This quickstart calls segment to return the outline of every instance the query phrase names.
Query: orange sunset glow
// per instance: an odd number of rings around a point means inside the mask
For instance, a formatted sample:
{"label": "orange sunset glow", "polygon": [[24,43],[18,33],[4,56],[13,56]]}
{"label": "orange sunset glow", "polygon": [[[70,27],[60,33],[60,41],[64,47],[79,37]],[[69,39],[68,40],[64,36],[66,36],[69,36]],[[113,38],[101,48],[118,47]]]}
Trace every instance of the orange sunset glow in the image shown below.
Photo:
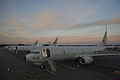
{"label": "orange sunset glow", "polygon": [[46,1],[42,0],[32,0],[28,1],[20,0],[21,1],[15,0],[4,0],[0,1],[0,44],[4,43],[9,44],[9,43],[16,44],[20,43],[31,44],[35,42],[37,40],[39,40],[39,42],[51,42],[57,37],[59,38],[58,43],[61,44],[79,44],[77,45],[84,44],[97,44],[101,43],[105,30],[105,26],[107,23],[108,37],[108,44],[120,44],[120,2],[116,0],[111,1],[107,0],[101,0],[97,2],[93,0],[94,1],[85,1],[63,0],[56,1],[56,0],[49,1],[49,0]]}

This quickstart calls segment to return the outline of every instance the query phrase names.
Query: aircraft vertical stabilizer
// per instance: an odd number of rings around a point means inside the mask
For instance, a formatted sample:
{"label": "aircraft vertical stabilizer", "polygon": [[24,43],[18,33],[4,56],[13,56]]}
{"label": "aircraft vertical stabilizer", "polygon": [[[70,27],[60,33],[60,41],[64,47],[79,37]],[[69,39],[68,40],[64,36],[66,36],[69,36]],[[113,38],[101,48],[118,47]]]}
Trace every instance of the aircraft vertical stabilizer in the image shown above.
{"label": "aircraft vertical stabilizer", "polygon": [[102,42],[103,46],[107,45],[107,32],[105,32]]}
{"label": "aircraft vertical stabilizer", "polygon": [[57,38],[49,45],[53,46],[57,46],[58,38]]}
{"label": "aircraft vertical stabilizer", "polygon": [[105,27],[106,27],[106,30],[102,40],[102,46],[108,45],[107,44],[107,23]]}
{"label": "aircraft vertical stabilizer", "polygon": [[58,38],[56,38],[55,41],[54,40],[52,44],[57,44]]}
{"label": "aircraft vertical stabilizer", "polygon": [[35,41],[34,45],[39,46],[38,40],[36,40],[36,43]]}

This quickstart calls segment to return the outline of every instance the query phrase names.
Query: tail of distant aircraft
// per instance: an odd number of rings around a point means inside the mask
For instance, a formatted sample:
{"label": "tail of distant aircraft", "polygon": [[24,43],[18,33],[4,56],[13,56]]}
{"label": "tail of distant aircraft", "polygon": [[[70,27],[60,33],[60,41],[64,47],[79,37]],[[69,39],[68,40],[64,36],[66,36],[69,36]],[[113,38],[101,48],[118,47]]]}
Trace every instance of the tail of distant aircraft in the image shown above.
{"label": "tail of distant aircraft", "polygon": [[105,28],[106,26],[106,29],[105,34],[104,34],[101,45],[103,46],[107,45],[107,22]]}
{"label": "tail of distant aircraft", "polygon": [[38,40],[35,40],[37,41],[33,44],[37,46],[40,44],[38,44]]}
{"label": "tail of distant aircraft", "polygon": [[55,41],[54,40],[52,44],[57,44],[58,38],[56,38]]}
{"label": "tail of distant aircraft", "polygon": [[107,45],[107,32],[105,32],[102,42],[103,46]]}
{"label": "tail of distant aircraft", "polygon": [[58,41],[58,38],[56,38],[52,43],[50,42],[44,42],[39,44],[38,41],[38,39],[34,44],[34,45],[39,46],[56,46]]}

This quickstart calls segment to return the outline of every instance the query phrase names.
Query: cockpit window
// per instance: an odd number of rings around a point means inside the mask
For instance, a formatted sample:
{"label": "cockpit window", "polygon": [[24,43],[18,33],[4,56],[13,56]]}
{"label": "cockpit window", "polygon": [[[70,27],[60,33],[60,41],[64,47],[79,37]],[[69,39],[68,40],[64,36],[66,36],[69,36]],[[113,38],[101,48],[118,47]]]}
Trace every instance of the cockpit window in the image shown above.
{"label": "cockpit window", "polygon": [[39,52],[30,52],[34,54],[39,54]]}

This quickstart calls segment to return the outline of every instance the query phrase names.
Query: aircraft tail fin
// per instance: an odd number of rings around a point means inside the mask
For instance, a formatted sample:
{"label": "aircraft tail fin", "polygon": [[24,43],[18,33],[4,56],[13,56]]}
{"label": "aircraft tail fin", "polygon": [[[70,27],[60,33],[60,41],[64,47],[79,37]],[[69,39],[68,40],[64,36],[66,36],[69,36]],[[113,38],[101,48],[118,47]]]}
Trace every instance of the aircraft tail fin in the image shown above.
{"label": "aircraft tail fin", "polygon": [[103,37],[101,45],[103,46],[107,45],[107,23],[105,27],[106,27],[106,30]]}
{"label": "aircraft tail fin", "polygon": [[37,46],[38,46],[38,40],[36,40],[37,41],[33,44]]}
{"label": "aircraft tail fin", "polygon": [[53,42],[52,44],[54,45],[57,44],[58,38],[56,38]]}
{"label": "aircraft tail fin", "polygon": [[102,46],[108,45],[107,44],[107,32],[105,32],[105,33],[102,40]]}

